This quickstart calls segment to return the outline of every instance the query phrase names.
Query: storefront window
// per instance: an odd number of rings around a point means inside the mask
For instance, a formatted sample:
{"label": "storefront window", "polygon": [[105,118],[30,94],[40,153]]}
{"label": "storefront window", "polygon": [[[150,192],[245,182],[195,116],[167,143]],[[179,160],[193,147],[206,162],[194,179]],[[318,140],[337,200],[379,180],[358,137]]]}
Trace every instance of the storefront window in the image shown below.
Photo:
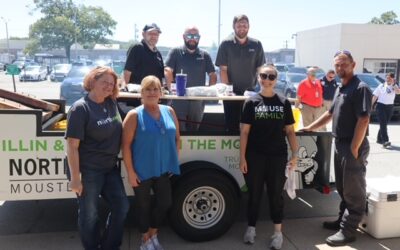
{"label": "storefront window", "polygon": [[398,67],[398,62],[397,60],[383,59],[364,59],[363,72],[364,73],[384,74],[391,72],[395,73],[396,75]]}

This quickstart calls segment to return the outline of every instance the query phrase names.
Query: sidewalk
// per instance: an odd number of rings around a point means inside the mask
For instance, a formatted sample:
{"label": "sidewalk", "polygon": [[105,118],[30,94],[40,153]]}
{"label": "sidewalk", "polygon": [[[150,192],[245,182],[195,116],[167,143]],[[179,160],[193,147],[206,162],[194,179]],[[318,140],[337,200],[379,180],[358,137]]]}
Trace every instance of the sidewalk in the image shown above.
{"label": "sidewalk", "polygon": [[[373,238],[367,234],[360,232],[358,233],[357,241],[352,243],[347,246],[333,248],[326,245],[324,239],[333,232],[322,229],[321,225],[322,221],[333,218],[320,218],[296,219],[285,220],[284,239],[283,249],[291,250],[294,249],[304,250],[315,249],[339,249],[337,250],[352,249],[367,250],[388,249],[395,250],[400,249],[400,238],[396,238],[379,240]],[[183,240],[173,233],[169,227],[162,228],[160,236],[160,240],[166,250],[182,250],[186,249],[197,250],[224,249],[236,250],[257,249],[269,249],[265,247],[272,230],[269,221],[262,221],[257,225],[258,236],[254,245],[246,245],[241,242],[242,234],[245,227],[245,223],[237,223],[222,237],[213,241],[198,243],[188,242]],[[70,232],[40,233],[34,233],[15,235],[6,235],[0,236],[0,249],[15,250],[27,249],[32,250],[55,249],[62,250],[81,249],[79,237],[76,231]],[[128,229],[125,232],[123,245],[121,250],[138,249],[139,243],[139,235],[135,229],[132,230]]]}

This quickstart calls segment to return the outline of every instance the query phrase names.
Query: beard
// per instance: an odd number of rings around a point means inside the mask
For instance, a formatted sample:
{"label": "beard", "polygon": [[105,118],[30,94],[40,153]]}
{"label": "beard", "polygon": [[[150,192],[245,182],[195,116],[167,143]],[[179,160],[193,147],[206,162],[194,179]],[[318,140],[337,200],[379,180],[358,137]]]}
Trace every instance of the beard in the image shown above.
{"label": "beard", "polygon": [[241,39],[243,39],[247,37],[248,32],[235,32],[235,36]]}
{"label": "beard", "polygon": [[194,43],[190,43],[187,41],[183,42],[185,43],[186,48],[190,50],[193,50],[197,49],[198,45],[198,43],[192,44]]}

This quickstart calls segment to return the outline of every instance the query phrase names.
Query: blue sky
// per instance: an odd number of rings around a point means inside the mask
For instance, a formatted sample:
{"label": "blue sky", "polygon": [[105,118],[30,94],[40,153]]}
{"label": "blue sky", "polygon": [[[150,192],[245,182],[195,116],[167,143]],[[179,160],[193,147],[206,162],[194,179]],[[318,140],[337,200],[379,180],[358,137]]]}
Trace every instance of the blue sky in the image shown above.
{"label": "blue sky", "polygon": [[[292,34],[301,31],[339,23],[367,23],[371,18],[389,10],[394,10],[400,17],[400,4],[395,5],[396,0],[288,0],[221,0],[221,40],[232,32],[232,20],[234,15],[244,13],[250,17],[250,27],[249,36],[260,39],[266,52],[284,47],[286,39],[290,48],[294,48],[295,44]],[[218,41],[218,0],[183,1],[173,0],[155,0],[151,1],[125,0],[73,0],[78,4],[100,6],[109,13],[118,23],[112,39],[127,41],[134,38],[134,25],[136,24],[139,30],[139,39],[141,35],[141,30],[146,23],[156,22],[161,28],[163,32],[160,37],[159,45],[170,46],[177,46],[182,44],[182,32],[189,25],[195,25],[199,27],[202,37],[199,45],[208,46]],[[29,26],[39,18],[40,14],[29,15],[27,5],[33,6],[33,0],[22,0],[8,1],[9,4],[4,4],[2,0],[0,15],[8,20],[9,36],[28,36]],[[4,21],[0,19],[0,38],[6,38]]]}

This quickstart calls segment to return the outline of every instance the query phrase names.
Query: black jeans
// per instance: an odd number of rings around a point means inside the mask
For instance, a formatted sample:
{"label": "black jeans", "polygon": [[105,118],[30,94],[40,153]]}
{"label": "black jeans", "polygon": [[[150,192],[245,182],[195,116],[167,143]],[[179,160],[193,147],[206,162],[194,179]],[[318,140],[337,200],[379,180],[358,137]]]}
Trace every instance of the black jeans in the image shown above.
{"label": "black jeans", "polygon": [[247,151],[246,154],[246,158],[248,170],[247,174],[244,175],[249,195],[247,211],[248,226],[255,226],[258,218],[260,204],[264,189],[264,183],[267,187],[267,194],[269,202],[270,217],[274,224],[278,224],[282,223],[283,217],[283,209],[284,205],[283,196],[283,189],[285,181],[286,181],[285,170],[287,162],[287,155],[277,156],[267,156],[262,153]]}
{"label": "black jeans", "polygon": [[225,123],[225,127],[226,131],[233,132],[239,132],[239,127],[242,109],[242,108],[244,101],[223,101],[224,111]]}
{"label": "black jeans", "polygon": [[[172,197],[170,180],[168,174],[164,174],[164,175],[146,180],[140,182],[139,186],[134,188],[135,196],[135,201],[137,210],[136,212],[138,219],[138,228],[140,233],[146,233],[150,228],[159,228],[159,227],[166,215],[166,214],[172,203]],[[151,190],[153,190],[155,197],[154,204],[152,204],[151,195]]]}
{"label": "black jeans", "polygon": [[387,125],[389,122],[392,116],[393,110],[393,106],[395,105],[386,105],[381,103],[377,103],[377,105],[376,109],[380,126],[377,136],[377,141],[380,143],[384,143],[389,141],[389,139],[387,129]]}
{"label": "black jeans", "polygon": [[346,235],[354,235],[359,223],[361,220],[366,208],[366,179],[365,181],[366,172],[367,158],[369,154],[370,148],[367,138],[365,138],[360,146],[357,159],[354,158],[350,148],[351,142],[349,141],[343,141],[335,140],[334,162],[335,176],[337,190],[342,200],[340,206],[340,210],[339,215],[342,215],[341,227]]}

